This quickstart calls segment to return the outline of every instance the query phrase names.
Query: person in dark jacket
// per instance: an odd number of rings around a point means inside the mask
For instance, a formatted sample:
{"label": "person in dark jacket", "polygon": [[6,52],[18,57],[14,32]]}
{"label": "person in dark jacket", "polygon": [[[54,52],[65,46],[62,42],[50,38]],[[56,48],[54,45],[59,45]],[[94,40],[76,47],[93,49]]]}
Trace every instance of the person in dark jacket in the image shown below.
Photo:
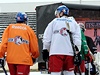
{"label": "person in dark jacket", "polygon": [[[94,56],[97,54],[97,50],[96,46],[93,41],[91,37],[87,36],[86,37],[87,42],[89,49],[90,47],[90,50]],[[94,64],[94,61],[91,62],[92,69],[91,67],[90,73],[91,75],[95,75],[96,73],[96,68]],[[86,75],[88,75],[88,71],[86,71]]]}

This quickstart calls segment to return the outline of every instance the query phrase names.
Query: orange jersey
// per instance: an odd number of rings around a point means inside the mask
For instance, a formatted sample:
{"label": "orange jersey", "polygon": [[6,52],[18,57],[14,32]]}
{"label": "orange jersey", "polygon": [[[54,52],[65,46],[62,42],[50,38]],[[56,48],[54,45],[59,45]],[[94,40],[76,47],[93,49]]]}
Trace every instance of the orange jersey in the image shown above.
{"label": "orange jersey", "polygon": [[15,24],[10,24],[5,30],[2,37],[2,40],[0,48],[0,57],[2,57],[6,54],[4,53],[7,53],[7,58],[6,56],[7,62],[7,63],[16,64],[20,64],[33,65],[32,58],[33,56],[33,58],[37,58],[39,55],[38,41],[36,36],[34,32],[28,25],[22,23],[19,23]]}

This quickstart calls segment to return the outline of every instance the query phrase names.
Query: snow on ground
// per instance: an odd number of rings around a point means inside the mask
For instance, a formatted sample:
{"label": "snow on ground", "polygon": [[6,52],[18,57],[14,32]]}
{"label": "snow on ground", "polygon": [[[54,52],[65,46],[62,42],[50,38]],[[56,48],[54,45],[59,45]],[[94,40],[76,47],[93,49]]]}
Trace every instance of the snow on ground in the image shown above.
{"label": "snow on ground", "polygon": [[[41,72],[30,72],[30,75],[51,75],[49,74],[41,74]],[[4,73],[0,73],[0,75],[6,75]],[[11,75],[9,73],[8,71],[8,75]]]}

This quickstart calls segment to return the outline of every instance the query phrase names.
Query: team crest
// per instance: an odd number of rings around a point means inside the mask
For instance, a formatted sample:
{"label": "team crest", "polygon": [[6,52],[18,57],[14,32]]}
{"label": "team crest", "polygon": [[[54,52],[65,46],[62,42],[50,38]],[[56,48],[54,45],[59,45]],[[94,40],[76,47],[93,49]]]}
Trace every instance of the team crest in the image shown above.
{"label": "team crest", "polygon": [[22,44],[22,37],[20,36],[16,36],[14,39],[15,44],[19,45]]}
{"label": "team crest", "polygon": [[65,28],[61,28],[60,30],[60,34],[63,36],[67,36],[67,29]]}

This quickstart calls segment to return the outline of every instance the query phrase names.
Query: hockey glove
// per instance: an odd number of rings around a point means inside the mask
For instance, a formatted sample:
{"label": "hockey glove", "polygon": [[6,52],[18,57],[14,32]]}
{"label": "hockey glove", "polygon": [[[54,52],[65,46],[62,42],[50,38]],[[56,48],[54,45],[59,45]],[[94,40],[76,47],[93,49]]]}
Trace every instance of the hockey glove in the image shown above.
{"label": "hockey glove", "polygon": [[75,50],[74,57],[74,63],[77,67],[78,66],[81,64],[82,60],[82,58],[81,60],[82,56],[80,52],[79,51],[78,47],[75,45],[75,47],[74,47],[76,51]]}
{"label": "hockey glove", "polygon": [[44,51],[43,49],[42,56],[44,61],[48,61],[49,57],[49,53],[47,49],[45,49]]}
{"label": "hockey glove", "polygon": [[93,60],[91,55],[89,51],[88,54],[85,55],[85,60],[88,62],[92,62]]}
{"label": "hockey glove", "polygon": [[36,63],[36,59],[34,58],[32,58],[33,63]]}
{"label": "hockey glove", "polygon": [[82,59],[80,52],[79,53],[74,55],[74,63],[76,66],[80,66],[80,65],[82,61],[81,57]]}

